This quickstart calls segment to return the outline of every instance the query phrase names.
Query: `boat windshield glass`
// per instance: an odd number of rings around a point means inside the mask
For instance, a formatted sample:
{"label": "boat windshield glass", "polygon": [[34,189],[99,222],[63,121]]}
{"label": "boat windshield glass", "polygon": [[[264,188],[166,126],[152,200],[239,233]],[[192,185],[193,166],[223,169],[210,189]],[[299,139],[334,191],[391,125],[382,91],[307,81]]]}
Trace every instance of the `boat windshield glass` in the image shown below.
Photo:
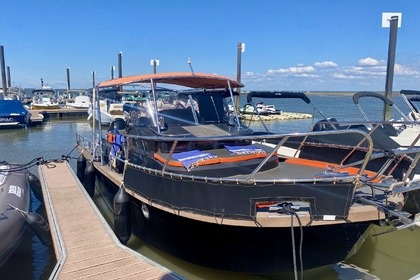
{"label": "boat windshield glass", "polygon": [[6,176],[8,172],[7,169],[8,171],[8,167],[4,165],[0,165],[0,184],[1,186],[4,182],[6,178]]}
{"label": "boat windshield glass", "polygon": [[214,92],[161,92],[157,93],[155,98],[151,93],[144,94],[142,98],[135,102],[126,103],[125,110],[128,114],[130,123],[135,123],[141,118],[148,118],[154,124],[163,121],[169,125],[173,124],[182,125],[194,125],[214,123],[226,123],[229,119],[229,113],[228,104],[232,103],[230,96],[223,91],[216,91]]}

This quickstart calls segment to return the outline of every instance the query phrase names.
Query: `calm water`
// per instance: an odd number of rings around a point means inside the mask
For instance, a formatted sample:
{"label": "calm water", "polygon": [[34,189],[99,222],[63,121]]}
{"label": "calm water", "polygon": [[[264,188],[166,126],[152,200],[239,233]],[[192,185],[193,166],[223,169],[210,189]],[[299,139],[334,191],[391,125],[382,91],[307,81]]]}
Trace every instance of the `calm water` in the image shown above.
{"label": "calm water", "polygon": [[[407,229],[373,237],[372,234],[382,232],[389,228],[372,226],[359,241],[358,248],[355,254],[342,262],[330,267],[324,267],[304,272],[304,279],[408,279],[420,273],[420,227],[412,231]],[[10,162],[24,164],[35,158],[42,157],[46,160],[60,159],[64,156],[71,156],[70,164],[75,168],[78,154],[74,149],[76,143],[75,137],[77,133],[89,138],[92,126],[83,118],[51,119],[39,127],[24,129],[18,129],[0,130],[1,159]],[[45,246],[29,231],[18,251],[0,270],[0,279],[48,279],[49,275],[55,264],[55,257],[52,249]],[[247,275],[214,270],[184,262],[151,247],[132,237],[128,245],[150,258],[174,271],[188,279],[293,279],[293,274],[281,275]],[[340,120],[363,120],[360,113],[352,102],[350,96],[318,96],[310,95],[312,102],[328,117],[335,117]],[[268,123],[269,129],[277,132],[305,131],[312,125],[312,120]],[[277,108],[284,111],[314,113],[312,107],[300,100],[273,101]],[[110,199],[96,195],[94,199],[106,219],[111,222]],[[368,112],[376,115],[379,120],[382,113],[382,104],[370,102]],[[33,196],[32,210],[45,215],[42,204]],[[393,98],[400,109],[407,110],[401,100]],[[35,166],[30,171],[37,175],[37,170]],[[315,114],[318,119],[321,116]]]}

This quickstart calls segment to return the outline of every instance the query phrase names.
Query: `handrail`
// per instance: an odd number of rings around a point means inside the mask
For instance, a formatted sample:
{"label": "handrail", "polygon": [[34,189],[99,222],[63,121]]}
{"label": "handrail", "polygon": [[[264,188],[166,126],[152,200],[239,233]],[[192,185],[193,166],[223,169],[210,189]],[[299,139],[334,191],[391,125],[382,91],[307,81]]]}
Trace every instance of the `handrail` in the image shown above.
{"label": "handrail", "polygon": [[[206,137],[187,137],[165,136],[150,136],[130,135],[126,135],[126,140],[130,143],[130,139],[140,139],[149,141],[172,142],[171,155],[175,149],[174,145],[179,142],[191,142],[195,143],[205,141],[217,141],[230,140],[232,141],[249,140],[256,142],[264,142],[268,140],[276,139],[279,140],[275,147],[250,174],[246,180],[246,181],[250,181],[253,177],[262,167],[288,139],[293,138],[302,137],[306,139],[307,136],[328,135],[351,134],[351,133],[360,134],[363,138],[367,140],[366,154],[359,170],[359,177],[363,174],[369,160],[373,151],[373,141],[369,134],[363,131],[350,129],[348,130],[321,131],[301,133],[281,134],[251,135],[242,136]],[[168,162],[166,162],[163,169],[158,172],[164,174]]]}

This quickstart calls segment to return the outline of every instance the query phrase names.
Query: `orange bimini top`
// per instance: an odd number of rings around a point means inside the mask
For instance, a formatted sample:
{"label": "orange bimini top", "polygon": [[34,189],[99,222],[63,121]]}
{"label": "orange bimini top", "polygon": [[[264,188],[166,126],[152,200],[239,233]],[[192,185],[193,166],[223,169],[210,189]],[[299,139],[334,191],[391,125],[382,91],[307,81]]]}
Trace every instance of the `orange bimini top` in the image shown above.
{"label": "orange bimini top", "polygon": [[164,72],[166,73],[149,74],[129,76],[110,80],[99,83],[98,86],[99,88],[123,86],[128,84],[141,83],[162,83],[170,84],[194,88],[211,89],[215,89],[228,88],[228,82],[231,88],[236,88],[243,87],[243,85],[237,81],[226,77],[214,74],[199,73],[183,72]]}

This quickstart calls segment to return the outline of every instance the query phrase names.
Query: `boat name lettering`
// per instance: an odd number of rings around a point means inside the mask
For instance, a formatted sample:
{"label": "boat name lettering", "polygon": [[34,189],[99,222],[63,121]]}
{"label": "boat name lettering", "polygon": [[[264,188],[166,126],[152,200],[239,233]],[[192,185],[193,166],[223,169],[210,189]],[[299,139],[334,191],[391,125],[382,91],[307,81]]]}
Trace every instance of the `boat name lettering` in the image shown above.
{"label": "boat name lettering", "polygon": [[14,118],[10,117],[8,118],[0,118],[0,122],[10,122],[14,121]]}
{"label": "boat name lettering", "polygon": [[19,197],[22,197],[22,193],[23,191],[21,187],[19,186],[14,185],[10,185],[9,188],[9,192],[10,194],[14,194]]}

